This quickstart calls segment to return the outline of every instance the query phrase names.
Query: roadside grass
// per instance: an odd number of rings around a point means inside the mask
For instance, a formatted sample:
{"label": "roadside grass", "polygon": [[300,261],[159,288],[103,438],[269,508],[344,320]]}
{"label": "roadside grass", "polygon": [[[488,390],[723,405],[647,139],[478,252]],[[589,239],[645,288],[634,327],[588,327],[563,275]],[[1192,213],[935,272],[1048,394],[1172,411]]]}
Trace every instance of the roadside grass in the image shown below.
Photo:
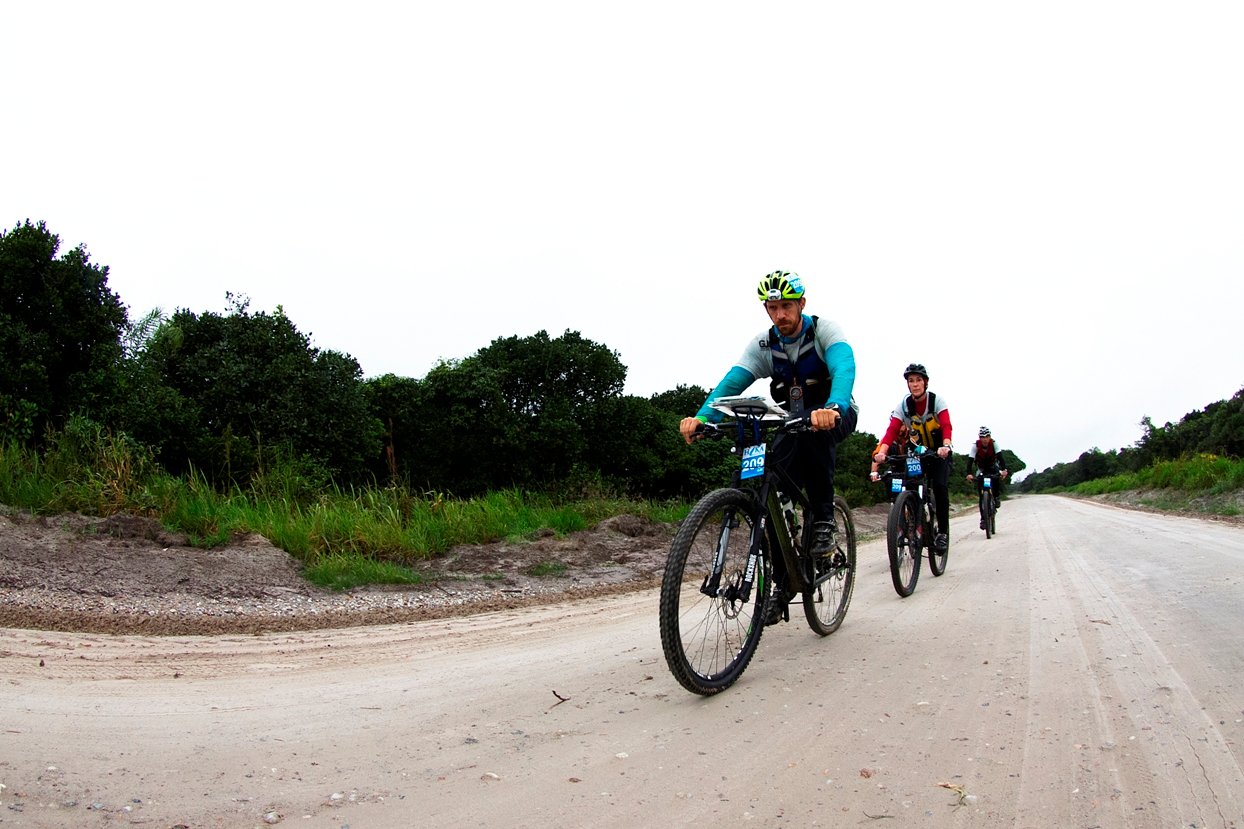
{"label": "roadside grass", "polygon": [[408,568],[389,562],[341,554],[330,554],[319,557],[304,569],[304,576],[315,585],[334,590],[344,590],[368,584],[415,585],[423,583],[424,579],[417,573]]}
{"label": "roadside grass", "polygon": [[[220,492],[196,471],[179,479],[162,472],[146,449],[88,422],[71,421],[40,454],[7,442],[0,445],[0,503],[46,516],[71,511],[101,517],[123,512],[151,517],[202,547],[222,546],[238,535],[257,533],[302,562],[305,576],[316,585],[339,590],[367,584],[419,584],[422,577],[415,567],[461,544],[481,544],[504,540],[517,543],[551,531],[558,536],[589,528],[610,517],[629,513],[662,524],[684,519],[692,504],[635,500],[598,490],[561,498],[539,493],[504,490],[466,499],[396,487],[345,488],[309,481],[297,467],[277,465],[247,487]],[[1244,461],[1207,455],[1157,463],[1138,472],[1085,482],[1064,492],[1085,496],[1130,493],[1133,502],[1152,508],[1239,517],[1244,511]],[[532,575],[558,577],[566,568],[556,561],[533,564]]]}
{"label": "roadside grass", "polygon": [[[281,470],[249,487],[220,493],[198,472],[179,479],[162,472],[141,448],[97,431],[70,434],[41,455],[9,444],[0,445],[0,503],[42,515],[71,511],[101,517],[123,512],[153,517],[171,531],[184,533],[192,544],[205,547],[222,546],[236,536],[257,533],[302,562],[307,580],[323,587],[340,590],[368,584],[419,584],[423,578],[414,567],[460,544],[481,544],[499,541],[521,542],[551,531],[558,536],[593,527],[606,518],[628,513],[657,522],[679,521],[691,509],[689,504],[635,500],[593,491],[589,497],[555,499],[547,495],[508,489],[462,500],[438,492],[417,492],[401,487],[343,488],[330,485],[312,493],[300,486],[283,486]],[[566,569],[555,561],[534,565],[534,575],[558,576]]]}
{"label": "roadside grass", "polygon": [[557,561],[542,561],[532,566],[528,571],[529,575],[536,577],[559,577],[565,575],[568,566],[565,563]]}
{"label": "roadside grass", "polygon": [[1161,461],[1138,471],[1085,482],[1062,491],[1081,496],[1097,496],[1133,493],[1137,504],[1155,509],[1177,511],[1191,511],[1205,514],[1237,517],[1244,513],[1244,460],[1211,455],[1198,455],[1170,461]]}

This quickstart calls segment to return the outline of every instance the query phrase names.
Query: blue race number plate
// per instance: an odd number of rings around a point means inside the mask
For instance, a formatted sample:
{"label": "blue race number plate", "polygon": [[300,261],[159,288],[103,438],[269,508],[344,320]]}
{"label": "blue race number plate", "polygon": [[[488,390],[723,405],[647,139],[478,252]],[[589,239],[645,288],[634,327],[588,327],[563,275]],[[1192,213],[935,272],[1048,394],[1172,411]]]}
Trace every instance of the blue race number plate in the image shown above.
{"label": "blue race number plate", "polygon": [[766,446],[758,445],[744,448],[742,459],[741,479],[748,479],[762,475],[764,471]]}

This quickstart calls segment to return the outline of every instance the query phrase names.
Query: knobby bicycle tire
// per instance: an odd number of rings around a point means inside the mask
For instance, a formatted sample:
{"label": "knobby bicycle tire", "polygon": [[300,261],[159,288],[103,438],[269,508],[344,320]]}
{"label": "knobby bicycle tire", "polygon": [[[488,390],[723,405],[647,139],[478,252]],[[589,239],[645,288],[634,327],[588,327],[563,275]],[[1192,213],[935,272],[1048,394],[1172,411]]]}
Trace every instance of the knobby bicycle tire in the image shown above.
{"label": "knobby bicycle tire", "polygon": [[[701,695],[713,695],[727,688],[737,680],[752,659],[765,627],[765,615],[770,599],[771,570],[769,556],[763,556],[754,578],[752,593],[745,602],[731,596],[741,581],[746,567],[752,531],[763,513],[750,492],[728,488],[709,492],[691,509],[672,542],[662,582],[659,613],[661,641],[666,661],[672,674],[685,689]],[[719,587],[711,597],[700,590],[713,568],[714,558],[723,539],[725,556]]]}
{"label": "knobby bicycle tire", "polygon": [[803,603],[806,619],[811,629],[822,636],[830,635],[839,628],[844,620],[852,597],[856,571],[856,538],[853,518],[847,502],[840,496],[834,496],[835,521],[838,529],[835,549],[827,556],[818,556],[814,563],[815,585],[803,591]]}
{"label": "knobby bicycle tire", "polygon": [[987,491],[982,491],[980,499],[980,510],[985,530],[987,540],[989,540],[993,534],[992,521],[992,495]]}
{"label": "knobby bicycle tire", "polygon": [[919,578],[921,549],[924,542],[924,529],[921,518],[919,496],[914,491],[906,490],[898,494],[891,507],[887,525],[887,549],[893,586],[899,596],[905,598],[914,592]]}

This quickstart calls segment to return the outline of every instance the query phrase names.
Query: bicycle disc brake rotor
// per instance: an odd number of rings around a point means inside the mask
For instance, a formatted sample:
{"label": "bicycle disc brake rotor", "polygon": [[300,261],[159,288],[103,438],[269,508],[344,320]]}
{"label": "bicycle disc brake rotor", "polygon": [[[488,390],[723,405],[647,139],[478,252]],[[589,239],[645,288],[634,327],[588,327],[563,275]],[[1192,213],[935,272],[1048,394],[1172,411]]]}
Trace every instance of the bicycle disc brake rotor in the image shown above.
{"label": "bicycle disc brake rotor", "polygon": [[741,599],[741,592],[740,588],[743,581],[743,572],[736,571],[729,577],[727,586],[721,591],[720,595],[722,606],[722,611],[726,618],[733,619],[738,618],[744,607],[744,603]]}

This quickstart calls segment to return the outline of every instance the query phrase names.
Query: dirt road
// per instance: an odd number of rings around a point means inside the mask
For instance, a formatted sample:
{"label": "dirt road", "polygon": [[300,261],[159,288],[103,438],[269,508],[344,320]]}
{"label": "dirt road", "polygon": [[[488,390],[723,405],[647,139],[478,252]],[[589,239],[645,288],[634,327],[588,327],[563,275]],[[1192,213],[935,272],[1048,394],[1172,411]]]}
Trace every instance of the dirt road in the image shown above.
{"label": "dirt road", "polygon": [[774,826],[1244,827],[1244,529],[1035,495],[1010,501],[999,515],[999,535],[987,542],[972,516],[957,518],[947,574],[935,580],[925,568],[914,596],[900,600],[890,585],[883,540],[862,547],[855,599],[842,630],[821,640],[800,622],[768,628],[753,664],[735,687],[709,700],[688,694],[669,676],[660,651],[654,591],[446,620],[316,632],[206,637],[149,637],[0,630],[0,826],[308,827],[681,826],[697,821]]}

